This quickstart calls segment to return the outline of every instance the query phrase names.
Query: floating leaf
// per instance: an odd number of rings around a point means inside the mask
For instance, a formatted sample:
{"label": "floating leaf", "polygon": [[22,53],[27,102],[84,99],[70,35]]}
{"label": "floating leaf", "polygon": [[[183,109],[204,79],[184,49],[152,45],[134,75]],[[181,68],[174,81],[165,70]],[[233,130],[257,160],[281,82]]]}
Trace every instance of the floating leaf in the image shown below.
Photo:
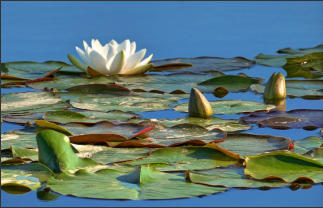
{"label": "floating leaf", "polygon": [[299,180],[308,180],[314,183],[318,183],[323,182],[323,163],[297,154],[286,151],[275,151],[277,152],[266,153],[256,156],[250,156],[246,157],[245,162],[245,174],[259,180],[264,179],[268,179],[277,178],[289,183]]}
{"label": "floating leaf", "polygon": [[294,141],[294,147],[293,152],[300,154],[303,154],[309,152],[309,151],[319,147],[323,145],[323,139],[319,137],[313,136],[309,136],[311,137],[302,138],[304,139]]}
{"label": "floating leaf", "polygon": [[135,118],[140,115],[134,113],[128,112],[118,111],[120,110],[114,111],[105,112],[89,111],[71,111],[64,110],[60,111],[51,111],[44,113],[38,113],[22,115],[8,115],[2,118],[7,122],[21,124],[32,123],[36,120],[40,120],[43,119],[52,122],[64,124],[72,122],[79,123],[83,123],[87,124],[100,122],[103,121],[123,121]]}
{"label": "floating leaf", "polygon": [[286,59],[287,61],[285,65],[284,64],[283,69],[285,69],[287,73],[287,77],[300,77],[309,78],[307,79],[322,77],[323,75],[323,52],[318,52],[314,53],[310,53],[300,57],[288,58]]}
{"label": "floating leaf", "polygon": [[22,93],[16,93],[4,94],[1,98],[1,110],[2,114],[6,114],[13,113],[17,114],[20,113],[20,114],[28,112],[44,112],[48,111],[53,110],[63,109],[67,107],[67,103],[62,103],[60,98],[52,95],[51,93],[45,92],[24,92]]}
{"label": "floating leaf", "polygon": [[120,95],[130,95],[132,92],[127,88],[120,85],[112,84],[89,84],[85,85],[82,85],[74,86],[70,88],[68,88],[65,90],[72,92],[84,93],[99,94],[97,93]]}
{"label": "floating leaf", "polygon": [[55,70],[59,68],[59,67],[63,67],[60,72],[78,73],[82,73],[83,72],[75,67],[74,67],[63,62],[54,61],[50,61],[42,63],[34,62],[23,61],[21,62],[9,62],[5,63],[6,68],[1,74],[2,79],[7,77],[8,76],[12,78],[19,79],[35,79],[41,77],[47,73]]}
{"label": "floating leaf", "polygon": [[222,87],[218,87],[214,89],[212,93],[213,93],[213,95],[219,98],[225,97],[229,92],[226,88]]}
{"label": "floating leaf", "polygon": [[[289,97],[301,97],[305,99],[322,99],[323,97],[323,80],[286,80],[286,92]],[[254,92],[263,94],[264,92],[264,86],[259,84],[254,84],[249,88]]]}
{"label": "floating leaf", "polygon": [[[275,108],[275,106],[273,105],[268,105],[258,102],[252,101],[232,100],[225,100],[223,101],[210,101],[214,114],[229,114],[244,113],[253,112],[261,110],[269,110]],[[188,112],[188,105],[187,103],[183,103],[174,107],[174,110],[184,112]]]}
{"label": "floating leaf", "polygon": [[289,138],[273,136],[265,135],[258,135],[242,133],[232,133],[227,135],[226,139],[222,142],[218,143],[218,147],[219,146],[227,150],[240,155],[241,156],[257,155],[262,153],[264,152],[268,152],[277,150],[281,150],[283,149],[288,150],[291,144],[291,140]]}
{"label": "floating leaf", "polygon": [[323,163],[323,147],[321,147],[313,149],[305,154],[307,156],[309,156],[316,160],[321,161],[319,162]]}
{"label": "floating leaf", "polygon": [[38,160],[38,151],[35,149],[28,149],[15,146],[10,146],[10,148],[4,149],[1,150],[1,157],[5,155],[8,155],[13,158],[26,158],[36,161],[34,160]]}
{"label": "floating leaf", "polygon": [[148,157],[130,162],[126,163],[132,165],[140,165],[154,163],[164,163],[170,165],[168,166],[158,168],[162,171],[168,171],[191,170],[196,170],[209,169],[217,167],[224,167],[236,164],[238,163],[238,159],[231,157],[224,153],[220,151],[213,148],[203,147],[167,147],[169,148],[164,148],[153,151]]}
{"label": "floating leaf", "polygon": [[272,111],[264,113],[262,112],[252,114],[248,116],[243,117],[239,118],[244,122],[249,124],[251,123],[255,123],[262,127],[270,127],[276,129],[302,128],[308,130],[312,130],[318,128],[323,128],[323,119],[322,121],[323,114],[323,110],[299,109],[294,109],[296,110],[286,111],[287,112],[281,111]]}
{"label": "floating leaf", "polygon": [[155,126],[153,130],[148,133],[150,135],[145,138],[142,138],[138,140],[134,140],[118,144],[117,147],[139,147],[143,146],[150,147],[160,147],[173,146],[188,145],[192,145],[201,146],[211,142],[218,142],[223,140],[226,135],[224,131],[218,130],[213,130],[209,131],[203,127],[193,124],[180,124],[175,126],[167,128],[162,126]]}
{"label": "floating leaf", "polygon": [[258,65],[259,64],[274,67],[280,67],[286,64],[286,58],[290,58],[300,56],[302,56],[306,54],[317,52],[322,52],[323,50],[323,45],[319,45],[313,48],[302,48],[297,50],[290,48],[281,49],[276,52],[285,55],[270,55],[258,54],[255,58],[255,59]]}
{"label": "floating leaf", "polygon": [[239,120],[231,119],[223,119],[216,117],[212,117],[207,119],[192,117],[184,117],[186,118],[175,119],[177,120],[159,119],[152,119],[148,120],[142,119],[132,119],[128,121],[137,123],[144,122],[148,122],[157,123],[156,125],[162,124],[163,125],[167,127],[171,127],[180,124],[195,124],[204,127],[209,130],[215,129],[219,129],[223,131],[228,132],[247,130],[251,128],[252,127],[245,124],[241,124],[237,121]]}
{"label": "floating leaf", "polygon": [[195,171],[189,171],[189,180],[194,183],[212,186],[234,187],[239,188],[260,188],[279,187],[283,187],[289,184],[279,181],[270,181],[254,180],[250,178],[245,176],[244,173],[243,168],[239,167],[233,168],[219,168],[207,170]]}
{"label": "floating leaf", "polygon": [[247,76],[239,75],[225,75],[213,78],[204,81],[200,83],[199,84],[199,85],[208,86],[212,86],[213,88],[222,87],[226,88],[227,89],[232,92],[247,91],[249,88],[251,84],[255,84],[260,82],[260,79],[252,78],[251,78]]}
{"label": "floating leaf", "polygon": [[14,190],[10,189],[13,191],[20,191],[15,188],[15,187],[19,186],[19,185],[24,186],[24,190],[28,190],[27,188],[32,189],[30,190],[35,190],[40,187],[42,182],[46,181],[50,176],[52,174],[49,169],[42,165],[38,163],[27,163],[29,164],[15,165],[2,165],[1,168],[1,186],[4,184],[12,183],[17,184],[19,184],[14,187],[11,187]]}
{"label": "floating leaf", "polygon": [[71,101],[72,106],[76,108],[83,109],[99,111],[104,111],[104,112],[112,110],[117,110],[138,112],[164,110],[169,109],[171,104],[175,104],[179,99],[186,98],[179,95],[164,95],[153,93],[136,93],[131,96],[102,96],[104,95],[92,97],[83,95],[75,101]]}
{"label": "floating leaf", "polygon": [[16,183],[3,183],[5,184],[1,184],[1,189],[8,193],[13,194],[23,194],[28,192],[32,190],[29,187],[22,184]]}
{"label": "floating leaf", "polygon": [[34,131],[33,133],[18,131],[12,131],[10,132],[6,132],[5,134],[1,134],[1,148],[9,148],[10,146],[23,147],[31,147],[36,148],[37,146],[37,144],[35,139],[35,135]]}
{"label": "floating leaf", "polygon": [[97,163],[90,159],[86,158],[79,158],[74,152],[70,144],[69,138],[65,135],[59,132],[50,129],[41,130],[38,134],[36,138],[39,152],[39,162],[44,164],[54,172],[60,172],[66,170],[71,170],[76,169],[82,167],[97,165]]}
{"label": "floating leaf", "polygon": [[63,127],[53,123],[43,120],[35,120],[35,124],[39,127],[47,129],[52,129],[63,133],[69,136],[70,135],[74,134],[67,129]]}
{"label": "floating leaf", "polygon": [[228,58],[212,57],[198,57],[194,58],[176,58],[160,60],[152,61],[154,65],[153,69],[150,71],[171,71],[176,69],[176,71],[202,73],[216,71],[228,71],[237,70],[245,68],[251,68],[254,64],[254,62],[245,58],[241,57]]}
{"label": "floating leaf", "polygon": [[110,169],[105,169],[92,173],[82,170],[73,175],[60,174],[57,179],[51,178],[46,185],[54,191],[64,195],[71,195],[79,197],[110,199],[130,199],[134,200],[153,199],[165,199],[180,198],[204,195],[225,191],[225,188],[210,187],[186,182],[183,174],[162,173],[149,166],[142,166],[137,170],[126,174],[122,172]]}

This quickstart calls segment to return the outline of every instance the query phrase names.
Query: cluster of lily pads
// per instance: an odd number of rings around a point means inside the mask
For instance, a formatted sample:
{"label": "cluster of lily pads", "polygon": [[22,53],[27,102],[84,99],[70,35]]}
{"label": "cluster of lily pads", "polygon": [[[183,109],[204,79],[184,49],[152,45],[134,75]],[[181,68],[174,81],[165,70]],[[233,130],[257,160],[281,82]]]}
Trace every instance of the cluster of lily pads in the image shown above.
{"label": "cluster of lily pads", "polygon": [[[5,94],[1,96],[1,121],[21,125],[20,129],[8,131],[1,135],[1,188],[8,193],[19,194],[35,190],[39,198],[49,200],[57,198],[56,193],[88,198],[141,200],[146,199],[167,199],[200,196],[223,192],[231,188],[253,188],[304,187],[323,182],[323,139],[319,136],[313,136],[294,141],[286,137],[251,134],[242,132],[251,128],[251,124],[278,129],[299,128],[306,130],[323,128],[323,110],[298,109],[287,111],[279,107],[284,101],[285,96],[307,99],[323,99],[323,45],[312,48],[295,50],[290,48],[279,50],[280,55],[269,55],[259,54],[253,61],[242,57],[229,58],[207,57],[164,59],[150,62],[152,55],[142,61],[146,50],[136,51],[136,44],[127,40],[120,44],[112,41],[104,46],[96,40],[92,40],[92,49],[84,42],[84,51],[76,48],[84,63],[69,55],[72,65],[60,61],[34,62],[9,62],[1,64],[1,88],[27,87],[35,90],[25,92]],[[248,76],[244,74],[228,75],[224,72],[254,67],[255,64],[277,67],[281,67],[287,71],[286,82],[282,74],[274,74],[265,86],[262,79]],[[264,95],[264,103],[244,100],[224,100],[227,93],[245,92],[249,90]],[[175,120],[165,119],[145,119],[140,112],[169,110],[182,112],[183,117]],[[241,114],[240,119],[224,119],[217,116],[227,114]],[[213,93],[219,100],[207,101],[202,93]],[[289,79],[297,77],[307,80]]]}

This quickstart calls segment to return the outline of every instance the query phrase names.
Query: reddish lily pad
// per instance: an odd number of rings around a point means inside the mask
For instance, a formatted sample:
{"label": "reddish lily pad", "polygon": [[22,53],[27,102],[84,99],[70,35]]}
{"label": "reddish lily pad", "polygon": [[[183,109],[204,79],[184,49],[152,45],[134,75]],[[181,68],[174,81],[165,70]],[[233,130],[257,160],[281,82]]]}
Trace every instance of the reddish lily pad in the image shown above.
{"label": "reddish lily pad", "polygon": [[281,111],[272,111],[265,113],[261,112],[252,114],[248,116],[242,117],[241,118],[242,121],[249,124],[251,123],[255,123],[262,127],[270,127],[276,129],[302,128],[306,130],[312,130],[318,128],[323,128],[323,110],[299,109],[294,109],[296,110],[286,111],[287,112]]}
{"label": "reddish lily pad", "polygon": [[210,57],[198,57],[194,58],[176,58],[160,60],[153,61],[154,67],[151,71],[170,71],[174,70],[184,72],[188,72],[203,73],[215,71],[228,71],[237,70],[245,68],[251,68],[254,64],[254,62],[245,58],[241,57],[230,58]]}

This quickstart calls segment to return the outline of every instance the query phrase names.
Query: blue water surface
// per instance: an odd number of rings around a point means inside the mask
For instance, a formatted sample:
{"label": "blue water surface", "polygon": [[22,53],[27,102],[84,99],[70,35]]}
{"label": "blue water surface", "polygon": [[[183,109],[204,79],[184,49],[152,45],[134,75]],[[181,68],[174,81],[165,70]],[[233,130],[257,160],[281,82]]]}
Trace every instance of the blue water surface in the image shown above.
{"label": "blue water surface", "polygon": [[[226,57],[242,56],[251,59],[259,53],[272,54],[279,49],[287,47],[300,48],[312,47],[323,43],[323,2],[144,2],[56,2],[1,2],[1,62],[18,61],[37,61],[58,60],[68,62],[67,54],[71,53],[76,56],[75,46],[82,46],[83,39],[89,42],[92,38],[98,38],[103,43],[114,39],[119,42],[127,38],[137,41],[137,48],[147,48],[148,53],[154,53],[154,60],[166,58],[179,57],[213,56]],[[42,201],[38,199],[34,191],[21,195],[12,195],[1,191],[1,206],[44,206],[48,207],[57,206],[84,206],[88,207],[101,206],[148,206],[275,206],[323,206],[323,186],[319,183],[310,189],[293,191],[288,188],[272,189],[268,191],[253,189],[245,190],[231,189],[227,192],[204,197],[198,197],[187,199],[165,200],[127,201],[87,199],[68,196],[60,196],[56,201]],[[319,136],[319,130],[307,131],[301,129],[277,130],[253,126],[249,133],[283,136],[296,140],[309,136]],[[300,98],[291,99],[287,98],[286,110],[305,108],[316,109],[322,109],[323,101],[319,100],[304,100]],[[286,75],[284,70],[277,68],[271,68],[257,65],[253,68],[240,71],[227,72],[227,74],[236,74],[242,72],[250,76],[261,77],[266,80],[273,72],[281,72]],[[187,114],[168,110],[167,111],[141,113],[146,118],[168,118],[173,119],[185,116]],[[248,93],[229,93],[224,99],[236,99],[262,101],[262,96]],[[18,128],[20,126],[5,123],[1,129],[1,133]],[[2,89],[1,94],[31,90],[26,88]],[[238,118],[242,115],[222,115],[221,118]],[[210,100],[218,99],[210,94],[206,97]]]}

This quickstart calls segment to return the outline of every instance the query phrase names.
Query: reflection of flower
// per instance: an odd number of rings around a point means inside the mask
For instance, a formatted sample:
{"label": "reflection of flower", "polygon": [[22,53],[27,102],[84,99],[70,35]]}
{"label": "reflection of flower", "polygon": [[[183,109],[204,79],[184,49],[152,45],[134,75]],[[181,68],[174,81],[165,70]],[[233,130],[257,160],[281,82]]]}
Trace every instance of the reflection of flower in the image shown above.
{"label": "reflection of flower", "polygon": [[264,93],[264,98],[268,100],[271,100],[282,99],[286,98],[286,87],[284,75],[280,73],[276,74],[277,73],[273,73],[266,85]]}
{"label": "reflection of flower", "polygon": [[[146,48],[136,52],[136,43],[134,42],[130,43],[128,39],[119,44],[113,40],[106,44],[107,45],[102,46],[99,40],[92,39],[91,43],[92,47],[88,46],[87,42],[83,40],[84,47],[84,51],[78,47],[75,48],[77,52],[85,64],[86,66],[82,66],[83,69],[89,67],[105,75],[123,74],[127,75],[136,74],[140,74],[144,73],[148,70],[154,65],[148,64],[151,59],[153,55],[151,54],[150,56],[143,60],[146,52]],[[80,67],[82,64],[69,54],[70,61],[76,66]]]}

